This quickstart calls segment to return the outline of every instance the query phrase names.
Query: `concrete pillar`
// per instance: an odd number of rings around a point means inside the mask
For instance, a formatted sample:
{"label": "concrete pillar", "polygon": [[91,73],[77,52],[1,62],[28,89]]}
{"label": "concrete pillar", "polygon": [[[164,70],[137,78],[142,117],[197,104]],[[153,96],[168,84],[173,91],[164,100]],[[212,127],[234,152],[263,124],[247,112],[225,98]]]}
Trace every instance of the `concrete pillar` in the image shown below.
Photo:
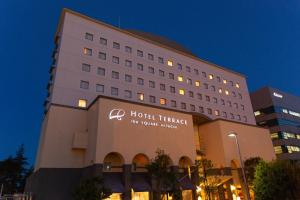
{"label": "concrete pillar", "polygon": [[122,199],[125,200],[131,200],[131,187],[132,189],[131,184],[131,167],[133,166],[126,164],[124,165],[123,166],[123,181],[125,192],[124,191]]}

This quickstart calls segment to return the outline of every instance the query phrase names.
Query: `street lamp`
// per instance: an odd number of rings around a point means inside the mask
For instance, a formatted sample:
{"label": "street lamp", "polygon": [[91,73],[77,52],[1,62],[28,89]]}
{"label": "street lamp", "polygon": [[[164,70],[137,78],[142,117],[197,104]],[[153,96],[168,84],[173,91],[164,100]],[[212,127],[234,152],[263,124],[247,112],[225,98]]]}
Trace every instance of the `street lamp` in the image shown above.
{"label": "street lamp", "polygon": [[240,147],[237,136],[237,133],[236,133],[232,131],[228,133],[228,137],[235,138],[237,148],[238,152],[241,165],[242,172],[243,178],[244,184],[245,182],[245,187],[247,198],[249,200],[251,200],[249,191],[247,182],[244,169],[244,165],[241,154],[240,149]]}

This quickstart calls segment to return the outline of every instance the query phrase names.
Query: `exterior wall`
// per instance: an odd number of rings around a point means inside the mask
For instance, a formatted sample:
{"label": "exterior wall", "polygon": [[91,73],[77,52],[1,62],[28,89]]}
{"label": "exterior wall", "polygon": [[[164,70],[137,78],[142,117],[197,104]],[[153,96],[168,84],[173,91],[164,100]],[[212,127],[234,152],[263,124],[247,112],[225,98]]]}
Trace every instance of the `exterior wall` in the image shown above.
{"label": "exterior wall", "polygon": [[212,161],[215,167],[231,167],[231,161],[234,160],[240,164],[234,137],[232,138],[228,137],[229,132],[234,131],[237,135],[240,146],[243,161],[251,157],[259,156],[265,160],[269,161],[276,158],[275,157],[274,151],[272,146],[272,142],[269,136],[269,131],[266,129],[248,125],[227,121],[220,120],[210,122],[203,125],[199,126],[200,137],[202,137],[206,145],[205,151],[206,157]]}
{"label": "exterior wall", "polygon": [[84,161],[84,151],[72,149],[74,134],[78,132],[82,132],[86,131],[87,124],[86,117],[87,112],[84,110],[77,109],[58,106],[51,106],[46,116],[47,120],[48,119],[43,130],[42,129],[41,138],[37,161],[35,168],[36,171],[40,168],[76,168],[83,167]]}
{"label": "exterior wall", "polygon": [[[244,77],[228,70],[223,69],[194,57],[188,56],[146,40],[130,33],[104,24],[100,22],[97,23],[72,12],[66,10],[59,33],[57,59],[54,82],[49,99],[50,103],[71,106],[77,106],[79,99],[86,99],[89,105],[99,94],[127,100],[134,102],[138,102],[137,93],[144,93],[145,99],[142,103],[171,108],[177,110],[191,111],[190,105],[195,105],[195,112],[200,112],[199,107],[204,107],[204,114],[212,118],[227,118],[231,120],[242,121],[251,124],[255,123],[246,81]],[[89,89],[80,89],[80,80],[89,81]],[[90,56],[83,55],[83,47],[91,48],[94,54]],[[82,71],[82,63],[86,63],[91,65],[91,72],[86,72]],[[106,69],[106,76],[101,76],[97,75],[97,67],[101,67]],[[100,84],[104,85],[105,89],[104,93],[96,92],[96,84]],[[107,60],[104,61],[98,58],[99,51],[106,53]],[[110,87],[116,87],[119,91],[117,96],[111,95]],[[102,45],[98,42],[100,37],[106,38],[108,42],[107,46]],[[85,40],[84,37],[87,32],[93,34],[93,41]],[[125,73],[132,76],[132,83],[124,82]],[[112,70],[119,72],[119,79],[111,79]],[[214,75],[213,81],[203,76],[202,72]],[[112,62],[112,56],[116,56],[120,58],[120,63],[116,64]],[[124,92],[126,90],[132,91],[132,98],[126,98]],[[125,67],[125,59],[132,60],[132,67]],[[137,85],[137,78],[144,78],[144,86]],[[164,98],[168,101],[166,105],[160,105],[159,98]],[[148,66],[155,67],[155,74],[148,73]],[[125,52],[124,48],[126,46],[132,47],[132,54]],[[149,97],[151,95],[156,97],[156,103],[150,103]],[[143,64],[144,70],[142,71],[137,70],[137,63]],[[155,88],[149,88],[149,80],[155,81]],[[120,44],[119,50],[112,47],[114,41]],[[142,50],[144,54],[142,58],[137,56],[137,50]],[[154,54],[154,61],[147,59],[148,53]],[[180,75],[184,77],[184,82],[178,82],[176,77]],[[166,91],[161,91],[159,87],[161,83],[166,85]],[[185,89],[185,96],[177,94],[179,89]],[[177,107],[171,107],[170,100],[175,100],[177,103]],[[164,64],[158,63],[157,58],[164,57]],[[173,60],[173,67],[167,66],[167,60]],[[201,87],[193,86],[195,81],[201,81]],[[159,76],[158,70],[164,70],[165,77]],[[182,109],[179,105],[183,102],[187,105],[187,109]],[[177,63],[181,63],[184,70],[178,70]],[[175,93],[170,93],[170,86],[175,86]],[[192,79],[192,86],[186,83],[187,78]],[[169,79],[169,73],[173,73],[175,80]],[[185,66],[191,66],[191,72],[186,71]],[[188,91],[193,91],[194,97],[189,97]],[[220,117],[214,114],[215,109],[220,112]],[[204,83],[208,83],[209,89],[204,89]],[[202,100],[198,99],[197,93],[202,94]],[[206,95],[210,97],[210,102],[205,101]],[[226,105],[221,105],[221,99],[224,99]],[[212,108],[212,114],[208,114],[208,108]],[[217,98],[218,102],[213,103],[213,97]],[[195,74],[194,69],[199,70],[199,75]],[[227,84],[223,84],[223,79],[227,79]],[[225,95],[225,90],[229,90],[229,95]],[[241,88],[234,87],[237,82]],[[222,94],[217,93],[219,89],[222,89]],[[212,86],[217,90],[212,92]],[[216,78],[220,76],[220,83]],[[235,91],[236,97],[231,93]],[[241,93],[242,99],[237,95]],[[233,106],[228,106],[230,101]],[[235,108],[235,102],[239,108]],[[233,86],[229,85],[232,80]],[[234,118],[230,118],[232,113]],[[243,110],[241,105],[245,106]]]}

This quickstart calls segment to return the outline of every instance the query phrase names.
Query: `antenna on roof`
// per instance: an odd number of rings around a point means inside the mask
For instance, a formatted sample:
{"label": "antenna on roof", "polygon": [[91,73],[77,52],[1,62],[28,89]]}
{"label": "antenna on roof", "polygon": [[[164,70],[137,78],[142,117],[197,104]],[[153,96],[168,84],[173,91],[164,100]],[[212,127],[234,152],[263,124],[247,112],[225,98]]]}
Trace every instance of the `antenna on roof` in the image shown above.
{"label": "antenna on roof", "polygon": [[119,15],[118,18],[118,28],[121,28],[121,19]]}

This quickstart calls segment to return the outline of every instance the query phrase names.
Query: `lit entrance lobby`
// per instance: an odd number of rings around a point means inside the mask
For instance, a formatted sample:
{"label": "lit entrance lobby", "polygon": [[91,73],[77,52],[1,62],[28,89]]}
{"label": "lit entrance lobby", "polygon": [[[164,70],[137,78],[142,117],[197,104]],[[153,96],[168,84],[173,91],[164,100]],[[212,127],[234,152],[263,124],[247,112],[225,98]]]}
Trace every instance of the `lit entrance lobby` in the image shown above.
{"label": "lit entrance lobby", "polygon": [[[241,176],[240,161],[235,140],[227,136],[230,132],[234,131],[240,143],[242,159],[259,156],[266,160],[271,160],[275,157],[268,130],[251,125],[219,119],[211,120],[199,114],[179,112],[140,104],[135,104],[125,101],[99,96],[91,106],[85,109],[78,109],[61,106],[52,105],[46,116],[43,128],[35,172],[28,180],[25,191],[35,193],[37,199],[49,200],[56,199],[72,199],[72,193],[81,180],[99,176],[103,177],[105,186],[114,193],[108,199],[115,200],[122,199],[131,200],[153,200],[159,191],[167,199],[172,199],[172,193],[174,189],[179,190],[184,200],[199,199],[205,199],[205,184],[213,184],[217,190],[210,195],[220,199],[234,199],[241,196],[246,199],[244,186]],[[175,185],[158,187],[157,178],[153,177],[146,167],[153,162],[157,155],[157,149],[163,150],[166,156],[165,164],[168,171],[176,175]],[[204,170],[202,162],[205,157],[214,165]]]}

